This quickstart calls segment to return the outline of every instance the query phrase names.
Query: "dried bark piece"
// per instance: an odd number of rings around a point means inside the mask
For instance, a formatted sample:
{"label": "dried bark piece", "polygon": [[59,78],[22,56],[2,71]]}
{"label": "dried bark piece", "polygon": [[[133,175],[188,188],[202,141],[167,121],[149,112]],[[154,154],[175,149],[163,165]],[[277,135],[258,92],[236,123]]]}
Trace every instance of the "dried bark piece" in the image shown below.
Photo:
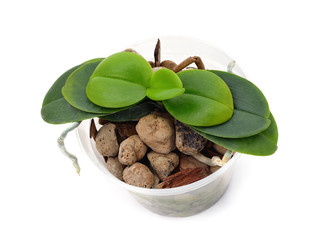
{"label": "dried bark piece", "polygon": [[120,143],[129,137],[133,135],[137,135],[136,129],[136,123],[134,122],[119,122],[115,124],[117,128],[117,134],[118,142]]}
{"label": "dried bark piece", "polygon": [[213,144],[213,148],[219,153],[223,155],[226,153],[227,149],[219,145],[215,144]]}
{"label": "dried bark piece", "polygon": [[108,123],[109,123],[109,121],[101,118],[100,119],[99,117],[98,122],[100,125],[104,125]]}
{"label": "dried bark piece", "polygon": [[94,140],[95,141],[97,133],[97,130],[95,124],[94,119],[92,119],[90,125],[90,138],[93,138]]}
{"label": "dried bark piece", "polygon": [[198,153],[203,149],[207,142],[207,139],[206,139],[184,124],[177,120],[175,120],[176,138],[175,143],[178,150],[183,153],[187,155],[194,155]]}
{"label": "dried bark piece", "polygon": [[148,62],[152,68],[156,66],[155,65],[153,61],[148,61]]}
{"label": "dried bark piece", "polygon": [[186,185],[197,181],[202,179],[208,175],[204,169],[202,168],[196,168],[192,169],[186,169],[178,172],[166,178],[162,183],[158,184],[157,188],[159,189],[170,188],[178,187]]}

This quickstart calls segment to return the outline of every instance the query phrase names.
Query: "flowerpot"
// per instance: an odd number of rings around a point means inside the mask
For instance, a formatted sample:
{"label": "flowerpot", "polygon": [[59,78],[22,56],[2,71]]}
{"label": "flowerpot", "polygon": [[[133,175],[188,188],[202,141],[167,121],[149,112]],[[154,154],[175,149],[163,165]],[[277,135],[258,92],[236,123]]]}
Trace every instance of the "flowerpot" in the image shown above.
{"label": "flowerpot", "polygon": [[[165,189],[148,189],[133,186],[119,180],[108,171],[104,159],[97,150],[94,140],[89,138],[89,132],[91,120],[84,120],[77,129],[77,135],[82,148],[89,158],[110,181],[114,184],[118,184],[129,191],[134,198],[145,207],[153,212],[163,215],[170,216],[190,216],[198,213],[212,206],[222,197],[230,182],[234,167],[241,154],[235,153],[233,157],[222,167],[218,170],[210,175],[196,182],[180,187]],[[178,63],[190,56],[197,56],[201,57],[207,69],[216,69],[226,71],[228,66],[233,60],[220,50],[201,41],[189,38],[175,37],[165,37],[160,39],[162,52],[161,56],[163,60],[168,59]],[[158,39],[150,39],[128,47],[135,50],[148,60],[153,60],[153,53],[155,44]],[[233,73],[244,77],[243,71],[236,65],[233,69]]]}

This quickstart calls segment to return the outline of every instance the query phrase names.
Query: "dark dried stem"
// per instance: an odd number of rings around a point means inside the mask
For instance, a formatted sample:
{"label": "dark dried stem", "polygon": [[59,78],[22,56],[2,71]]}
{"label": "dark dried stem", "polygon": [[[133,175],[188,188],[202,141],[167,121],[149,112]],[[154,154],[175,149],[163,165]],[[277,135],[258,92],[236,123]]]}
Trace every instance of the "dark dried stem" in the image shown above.
{"label": "dark dried stem", "polygon": [[160,41],[159,38],[155,47],[154,54],[155,64],[154,62],[155,67],[159,67],[160,66],[161,58],[161,52],[160,45]]}
{"label": "dark dried stem", "polygon": [[176,66],[173,70],[174,72],[178,72],[182,70],[186,67],[193,63],[195,63],[198,69],[205,69],[205,67],[200,57],[196,56],[192,57],[190,57],[186,59]]}
{"label": "dark dried stem", "polygon": [[98,132],[96,128],[96,126],[94,120],[94,119],[91,120],[90,129],[90,138],[93,138],[95,141],[97,133]]}

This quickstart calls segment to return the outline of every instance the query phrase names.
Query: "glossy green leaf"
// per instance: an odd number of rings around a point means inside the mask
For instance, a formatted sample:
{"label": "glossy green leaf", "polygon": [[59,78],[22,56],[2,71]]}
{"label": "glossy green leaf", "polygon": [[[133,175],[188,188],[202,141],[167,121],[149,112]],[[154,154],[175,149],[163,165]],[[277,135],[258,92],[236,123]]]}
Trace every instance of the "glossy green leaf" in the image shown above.
{"label": "glossy green leaf", "polygon": [[102,116],[102,114],[92,113],[88,113],[77,109],[72,106],[62,97],[43,106],[41,110],[41,113],[43,120],[49,123],[55,124],[59,124],[75,122],[84,120],[92,118]]}
{"label": "glossy green leaf", "polygon": [[267,100],[261,91],[252,83],[246,79],[232,73],[222,71],[214,70],[209,71],[214,73],[226,82],[230,89],[232,93],[234,101],[235,108],[244,111],[248,112],[264,117],[268,118],[270,116],[270,112]]}
{"label": "glossy green leaf", "polygon": [[144,116],[147,115],[152,112],[156,109],[161,109],[161,107],[154,102],[143,102],[124,110],[119,112],[104,116],[102,116],[102,119],[108,120],[114,122],[122,122],[135,120],[139,119]]}
{"label": "glossy green leaf", "polygon": [[235,109],[233,115],[231,119],[224,123],[219,125],[207,127],[203,127],[189,126],[192,128],[214,136],[229,138],[240,138],[245,137],[252,136],[263,131],[268,128],[270,124],[270,120],[260,116],[243,111]]}
{"label": "glossy green leaf", "polygon": [[212,142],[231,150],[237,152],[254,155],[261,156],[265,156],[273,154],[277,150],[278,132],[277,126],[274,118],[271,113],[269,119],[271,122],[270,126],[267,129],[260,133],[253,136],[248,137],[244,138],[224,138],[218,137],[204,133],[200,131],[196,130],[199,134],[203,136]]}
{"label": "glossy green leaf", "polygon": [[61,92],[62,87],[64,86],[67,79],[71,74],[73,72],[83,64],[80,64],[68,70],[59,77],[54,83],[48,91],[44,98],[42,105],[43,106],[44,106],[58,99],[63,98],[63,96]]}
{"label": "glossy green leaf", "polygon": [[230,90],[224,81],[216,75],[206,70],[186,70],[177,74],[180,78],[186,91],[182,95],[163,101],[164,106],[171,115],[183,123],[196,126],[210,126],[220,124],[227,121],[232,117],[233,111],[233,99]]}
{"label": "glossy green leaf", "polygon": [[106,113],[110,114],[111,113],[117,112],[124,109],[116,108],[105,108],[97,105],[93,103],[87,98],[86,91],[86,87],[88,83],[90,77],[93,73],[95,69],[98,65],[103,59],[94,59],[96,60],[91,60],[87,63],[77,69],[72,73],[71,73],[62,89],[62,93],[65,99],[73,106],[78,109],[86,112],[97,113]]}
{"label": "glossy green leaf", "polygon": [[151,99],[157,101],[165,100],[168,99],[181,95],[185,90],[179,77],[172,71],[168,69],[164,68],[155,72],[152,76],[151,80],[150,87],[147,91],[147,96]]}
{"label": "glossy green leaf", "polygon": [[97,66],[86,87],[86,93],[89,100],[95,104],[103,107],[112,108],[119,108],[132,105],[140,101],[145,98],[147,89],[150,85],[150,81],[152,74],[152,69],[149,63],[144,58],[137,54],[130,52],[121,52],[112,55],[105,59]]}
{"label": "glossy green leaf", "polygon": [[270,113],[267,101],[261,91],[253,84],[249,81],[239,76],[226,72],[213,70],[211,71],[223,79],[229,87],[233,96],[234,106],[234,112],[232,118],[228,121],[219,125],[208,127],[199,127],[191,126],[192,128],[214,136],[229,138],[239,138],[251,136],[263,131],[269,127],[270,121],[268,118]]}
{"label": "glossy green leaf", "polygon": [[41,111],[41,115],[44,121],[54,124],[59,124],[79,121],[102,115],[103,114],[93,114],[81,111],[75,108],[68,103],[64,98],[61,91],[67,80],[67,79],[74,71],[85,63],[83,63],[72,68],[67,71],[60,76],[55,82],[49,90],[46,95],[43,102]]}

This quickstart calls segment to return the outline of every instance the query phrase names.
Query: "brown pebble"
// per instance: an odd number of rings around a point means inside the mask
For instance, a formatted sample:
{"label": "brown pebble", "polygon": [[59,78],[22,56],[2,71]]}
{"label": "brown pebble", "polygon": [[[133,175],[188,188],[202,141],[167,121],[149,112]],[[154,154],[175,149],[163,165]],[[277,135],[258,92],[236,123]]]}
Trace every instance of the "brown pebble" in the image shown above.
{"label": "brown pebble", "polygon": [[148,167],[142,164],[137,162],[132,165],[125,168],[123,172],[123,178],[126,183],[134,186],[146,188],[150,188],[153,186],[154,182],[154,176],[153,174]]}
{"label": "brown pebble", "polygon": [[180,171],[185,169],[192,168],[203,168],[207,173],[209,170],[209,166],[199,161],[192,156],[186,155],[182,153],[180,153],[179,156],[180,160],[180,164],[179,167]]}
{"label": "brown pebble", "polygon": [[142,141],[154,151],[160,153],[167,154],[171,152],[171,151],[175,149],[175,133],[174,126],[172,120],[168,117],[166,117],[160,114],[152,113],[148,115],[141,118],[138,123],[136,127],[137,132]]}
{"label": "brown pebble", "polygon": [[211,166],[210,169],[210,173],[214,173],[215,172],[221,168],[221,166]]}
{"label": "brown pebble", "polygon": [[137,161],[141,160],[145,155],[147,151],[147,147],[142,141],[139,137],[138,135],[133,135],[126,139],[120,144],[118,157],[119,161],[120,162],[125,165],[131,165]]}
{"label": "brown pebble", "polygon": [[117,157],[113,158],[114,157],[108,157],[107,160],[106,164],[107,168],[109,171],[111,173],[116,177],[121,180],[123,180],[123,175],[124,165],[123,165],[119,162]]}
{"label": "brown pebble", "polygon": [[161,62],[160,66],[167,68],[171,70],[173,70],[177,65],[176,63],[170,60],[163,60],[165,61]]}
{"label": "brown pebble", "polygon": [[176,138],[175,143],[178,150],[183,153],[187,155],[194,155],[200,152],[204,147],[207,142],[207,139],[206,139],[184,124],[177,120],[173,121],[175,122]]}
{"label": "brown pebble", "polygon": [[98,151],[102,156],[106,156],[111,157],[117,156],[119,148],[119,147],[115,130],[116,126],[115,125],[111,123],[107,123],[107,124],[102,126],[96,136],[95,143],[96,143],[96,147]]}
{"label": "brown pebble", "polygon": [[172,152],[168,154],[162,154],[154,152],[151,152],[147,154],[147,156],[150,162],[151,166],[155,171],[161,180],[163,180],[170,175],[173,170],[178,166],[179,162],[179,156],[176,154]]}

